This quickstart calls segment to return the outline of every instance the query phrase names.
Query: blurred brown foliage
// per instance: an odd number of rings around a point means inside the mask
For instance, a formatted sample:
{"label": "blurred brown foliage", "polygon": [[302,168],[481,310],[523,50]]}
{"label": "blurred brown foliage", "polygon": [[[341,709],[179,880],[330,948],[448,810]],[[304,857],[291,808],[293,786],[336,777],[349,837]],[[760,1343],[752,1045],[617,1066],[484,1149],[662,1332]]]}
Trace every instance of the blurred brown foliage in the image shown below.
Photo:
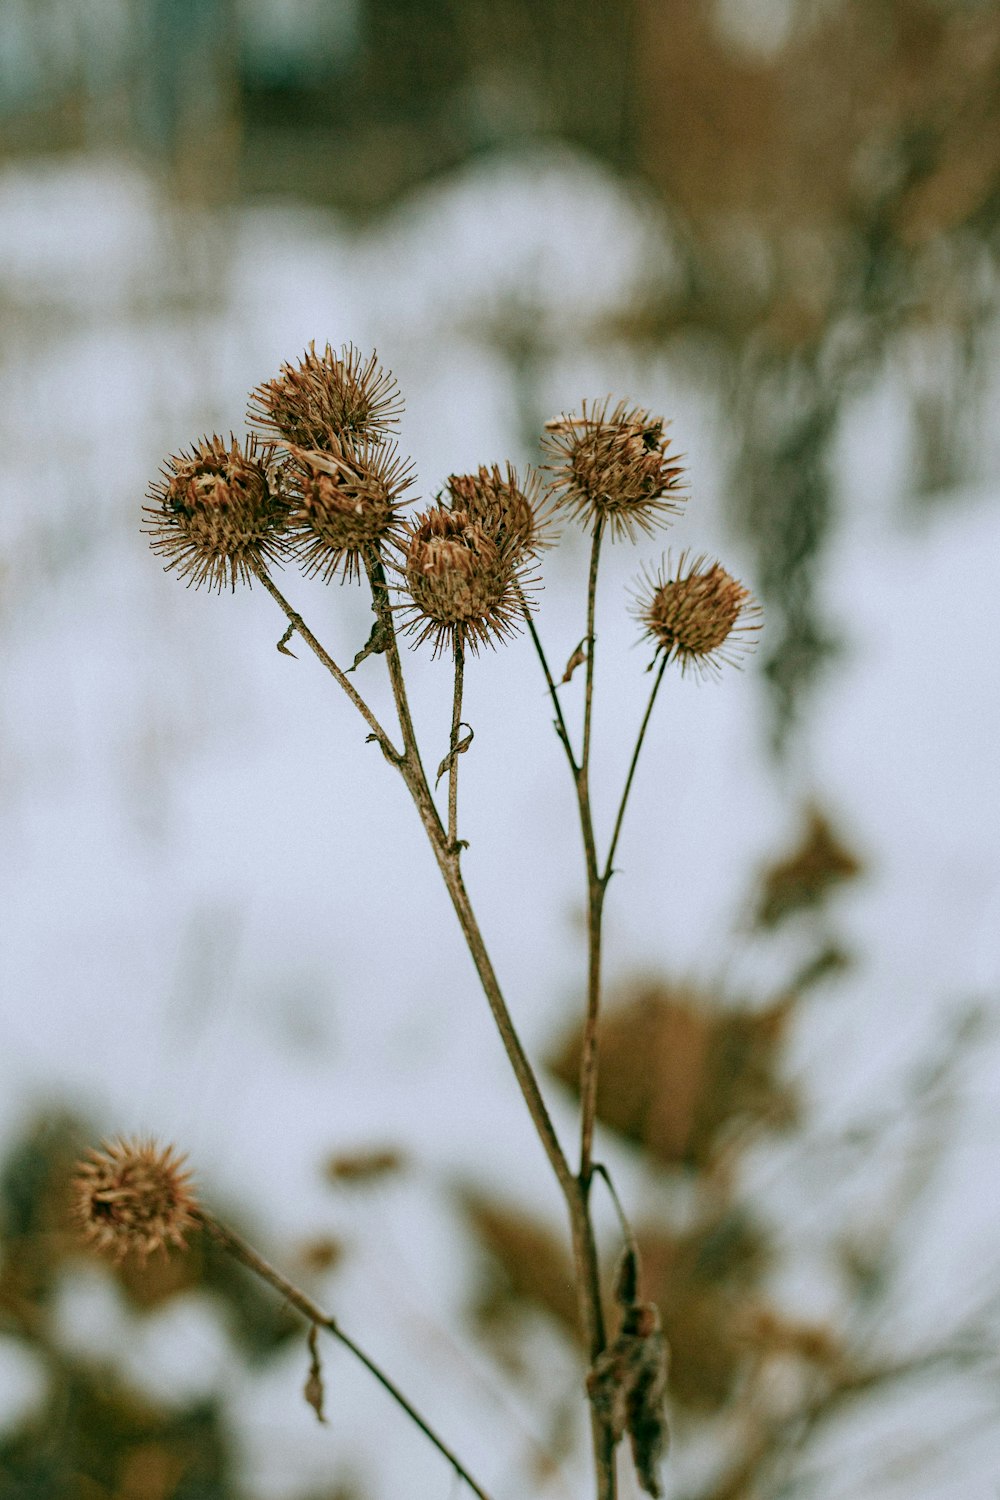
{"label": "blurred brown foliage", "polygon": [[[765,10],[692,0],[605,0],[444,4],[444,0],[368,0],[361,47],[325,142],[338,156],[325,188],[343,206],[372,212],[485,149],[556,137],[570,140],[654,197],[666,209],[667,235],[630,312],[608,325],[555,333],[549,320],[530,311],[531,289],[488,334],[522,383],[539,388],[538,369],[569,340],[625,340],[641,349],[689,357],[719,398],[731,460],[731,511],[756,554],[757,578],[770,620],[765,670],[773,691],[775,744],[780,745],[802,710],[805,691],[838,643],[818,616],[814,579],[840,485],[860,480],[833,474],[833,444],[846,402],[915,341],[933,354],[933,380],[914,376],[913,400],[914,485],[946,487],[976,470],[979,453],[965,397],[981,377],[997,307],[997,263],[1000,246],[1000,12],[994,4],[952,0],[792,0],[781,32],[767,34]],[[268,170],[266,129],[250,125],[247,181]]]}
{"label": "blurred brown foliage", "polygon": [[327,203],[354,220],[370,220],[485,154],[567,141],[658,208],[664,229],[628,310],[561,327],[528,273],[482,316],[477,331],[510,364],[526,433],[538,431],[544,368],[584,344],[670,356],[703,381],[718,403],[718,438],[730,463],[730,512],[756,555],[754,585],[769,615],[765,674],[772,690],[774,744],[779,748],[803,710],[809,687],[839,643],[817,607],[815,579],[841,491],[865,486],[864,472],[835,473],[834,444],[847,403],[889,368],[909,386],[913,491],[944,491],[981,472],[986,435],[976,401],[995,342],[1000,214],[1000,11],[992,0],[788,0],[771,6],[700,0],[362,0],[352,21],[337,27],[314,6],[286,15],[265,47],[233,46],[276,7],[223,0],[123,0],[130,44],[96,67],[97,32],[59,50],[44,27],[26,25],[42,85],[31,98],[8,67],[16,107],[6,107],[0,57],[0,153],[143,144],[182,198],[277,195]]}
{"label": "blurred brown foliage", "polygon": [[[794,917],[815,948],[774,1001],[756,1006],[710,990],[648,979],[624,987],[601,1017],[598,1109],[608,1161],[619,1160],[625,1146],[640,1171],[641,1213],[631,1226],[641,1270],[639,1296],[656,1304],[671,1350],[669,1396],[674,1419],[686,1432],[711,1424],[716,1461],[701,1483],[683,1490],[690,1500],[759,1500],[784,1493],[812,1438],[853,1401],[884,1397],[903,1379],[979,1368],[993,1347],[986,1314],[978,1308],[961,1331],[941,1327],[921,1342],[897,1345],[886,1316],[900,1267],[899,1242],[910,1210],[929,1190],[934,1152],[924,1158],[919,1142],[939,1141],[957,1063],[976,1027],[935,1042],[934,1059],[913,1078],[906,1123],[915,1143],[897,1182],[890,1153],[878,1160],[894,1120],[877,1112],[870,1120],[845,1126],[843,1140],[823,1143],[831,1164],[862,1149],[870,1171],[881,1176],[878,1214],[862,1216],[863,1267],[847,1224],[832,1220],[824,1260],[841,1289],[843,1317],[811,1318],[785,1304],[779,1272],[788,1267],[796,1229],[746,1193],[743,1167],[749,1154],[781,1139],[783,1160],[809,1161],[814,1144],[808,1102],[786,1076],[786,1047],[812,990],[843,964],[830,908],[833,892],[862,873],[862,864],[825,811],[807,804],[798,845],[761,869],[748,904],[760,943]],[[506,1362],[518,1370],[518,1341],[533,1308],[568,1340],[579,1341],[571,1260],[564,1238],[525,1215],[517,1205],[466,1191],[462,1203],[486,1257],[474,1316]],[[573,1026],[551,1060],[551,1070],[567,1088],[577,1091],[583,1031]],[[554,1411],[551,1445],[565,1443]],[[831,1190],[843,1169],[830,1167],[825,1181]],[[603,1263],[613,1265],[616,1253],[606,1245]],[[611,1288],[604,1288],[610,1323]]]}
{"label": "blurred brown foliage", "polygon": [[[778,1077],[781,1044],[792,1005],[785,999],[760,1012],[733,1005],[685,987],[674,988],[653,982],[640,986],[604,1016],[599,1033],[600,1059],[597,1112],[601,1121],[667,1165],[708,1170],[728,1131],[755,1121],[772,1127],[791,1125],[795,1118],[794,1094]],[[577,1086],[583,1037],[575,1031],[551,1064],[551,1072],[570,1087]]]}
{"label": "blurred brown foliage", "polygon": [[761,874],[760,895],[755,917],[758,926],[769,930],[796,913],[817,908],[833,888],[860,875],[863,868],[858,856],[841,841],[829,820],[817,806],[806,808],[805,823],[799,843],[793,851],[767,866]]}
{"label": "blurred brown foliage", "polygon": [[226,1427],[222,1389],[208,1398],[163,1407],[134,1387],[104,1359],[69,1352],[60,1335],[57,1295],[66,1277],[88,1261],[115,1279],[125,1302],[140,1317],[194,1287],[209,1293],[224,1316],[235,1356],[252,1365],[272,1359],[300,1329],[297,1320],[207,1237],[194,1236],[187,1252],[153,1256],[144,1266],[129,1259],[113,1269],[83,1246],[70,1220],[70,1177],[93,1133],[68,1116],[53,1112],[28,1125],[0,1167],[0,1337],[14,1340],[39,1359],[45,1376],[42,1402],[0,1435],[0,1500],[234,1500],[238,1493],[235,1457]]}

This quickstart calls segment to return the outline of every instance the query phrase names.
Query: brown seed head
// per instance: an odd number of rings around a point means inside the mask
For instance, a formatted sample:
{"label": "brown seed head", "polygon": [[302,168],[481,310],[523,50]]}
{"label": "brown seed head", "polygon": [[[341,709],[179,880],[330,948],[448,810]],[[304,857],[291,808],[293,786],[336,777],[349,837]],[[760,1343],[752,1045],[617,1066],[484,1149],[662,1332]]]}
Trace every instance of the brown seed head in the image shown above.
{"label": "brown seed head", "polygon": [[447,482],[447,493],[451,510],[464,512],[502,546],[510,545],[519,556],[536,556],[549,542],[545,529],[547,519],[537,476],[530,473],[522,486],[514,468],[508,463],[504,472],[497,466],[480,466],[476,474],[451,475]]}
{"label": "brown seed head", "polygon": [[514,633],[521,606],[517,554],[509,544],[501,544],[465,512],[435,507],[421,515],[407,529],[405,571],[406,588],[410,596],[408,628],[418,631],[416,645],[431,638],[437,655],[448,644],[467,644],[474,654],[486,642],[492,645]]}
{"label": "brown seed head", "polygon": [[287,518],[287,505],[278,488],[272,466],[273,451],[269,446],[261,450],[253,437],[244,448],[231,436],[229,447],[217,434],[196,444],[190,452],[170,457],[163,469],[163,479],[153,482],[148,493],[153,505],[143,507],[144,530],[151,538],[151,550],[168,558],[165,567],[194,585],[222,589],[228,585],[235,589],[237,580],[249,582],[258,568],[283,555],[286,549],[283,533]]}
{"label": "brown seed head", "polygon": [[634,614],[659,651],[680,662],[682,671],[692,669],[703,674],[716,673],[723,663],[736,664],[752,643],[754,632],[759,629],[760,611],[749,592],[718,563],[701,556],[688,565],[686,554],[682,554],[675,570],[667,557],[655,574],[645,572],[635,592]]}
{"label": "brown seed head", "polygon": [[552,476],[547,485],[558,506],[563,506],[592,527],[602,518],[616,538],[633,537],[636,529],[649,533],[678,511],[685,496],[681,487],[683,471],[675,456],[669,453],[664,421],[639,408],[629,408],[622,401],[608,414],[609,399],[590,407],[583,401],[579,415],[564,416],[547,423],[543,444],[556,461],[547,466]]}
{"label": "brown seed head", "polygon": [[352,345],[345,345],[337,355],[328,344],[320,356],[312,342],[298,365],[283,364],[278,378],[258,385],[251,398],[249,421],[269,435],[303,448],[328,451],[342,439],[375,438],[386,434],[397,425],[403,406],[395,378],[381,367],[374,352],[366,360]]}
{"label": "brown seed head", "polygon": [[79,1164],[72,1184],[74,1215],[84,1236],[100,1251],[119,1260],[134,1252],[144,1261],[153,1251],[165,1250],[168,1244],[184,1248],[186,1232],[195,1224],[196,1201],[190,1190],[190,1176],[172,1147],[160,1148],[149,1138],[105,1143],[102,1150],[92,1150],[88,1159]]}
{"label": "brown seed head", "polygon": [[289,526],[293,545],[308,574],[320,574],[328,583],[340,570],[345,581],[359,575],[361,550],[382,542],[400,542],[399,515],[404,491],[412,484],[412,466],[398,457],[394,446],[364,439],[355,445],[334,444],[325,452],[288,445],[289,463],[285,472],[290,498]]}

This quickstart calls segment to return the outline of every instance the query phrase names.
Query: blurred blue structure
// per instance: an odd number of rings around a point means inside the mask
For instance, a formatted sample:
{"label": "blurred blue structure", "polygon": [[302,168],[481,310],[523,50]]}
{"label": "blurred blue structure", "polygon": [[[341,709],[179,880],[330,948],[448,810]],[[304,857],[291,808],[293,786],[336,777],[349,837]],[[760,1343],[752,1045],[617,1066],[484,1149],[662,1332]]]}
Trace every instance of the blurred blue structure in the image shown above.
{"label": "blurred blue structure", "polygon": [[347,0],[328,5],[320,0],[5,0],[0,10],[0,150],[3,154],[125,146],[167,163],[181,164],[192,147],[222,135],[236,141],[241,88],[308,87],[336,68],[353,47],[357,29],[355,7]]}

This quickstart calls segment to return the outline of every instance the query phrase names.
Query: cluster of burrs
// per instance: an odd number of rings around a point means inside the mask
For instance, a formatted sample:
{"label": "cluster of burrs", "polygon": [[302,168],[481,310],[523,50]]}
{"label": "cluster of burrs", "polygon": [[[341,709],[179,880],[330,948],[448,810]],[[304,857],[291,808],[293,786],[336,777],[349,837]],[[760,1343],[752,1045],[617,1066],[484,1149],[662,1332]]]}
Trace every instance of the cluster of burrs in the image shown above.
{"label": "cluster of burrs", "polygon": [[[549,462],[522,479],[509,464],[482,466],[474,473],[450,476],[431,506],[406,516],[407,494],[414,484],[412,465],[400,455],[393,435],[403,409],[397,383],[372,354],[367,359],[351,346],[319,353],[312,344],[299,361],[255,389],[247,416],[254,433],[244,442],[209,436],[167,461],[143,512],[152,547],[188,583],[221,589],[267,575],[270,567],[292,560],[325,582],[389,573],[404,627],[440,651],[493,645],[513,635],[533,602],[540,551],[553,540],[553,522],[562,511],[617,540],[651,532],[677,512],[684,498],[683,471],[671,450],[663,420],[624,403],[583,403],[579,413],[548,422],[543,440]],[[758,624],[749,591],[717,563],[683,554],[674,566],[668,558],[642,574],[634,591],[634,613],[657,651],[688,669],[711,670],[738,657]]]}

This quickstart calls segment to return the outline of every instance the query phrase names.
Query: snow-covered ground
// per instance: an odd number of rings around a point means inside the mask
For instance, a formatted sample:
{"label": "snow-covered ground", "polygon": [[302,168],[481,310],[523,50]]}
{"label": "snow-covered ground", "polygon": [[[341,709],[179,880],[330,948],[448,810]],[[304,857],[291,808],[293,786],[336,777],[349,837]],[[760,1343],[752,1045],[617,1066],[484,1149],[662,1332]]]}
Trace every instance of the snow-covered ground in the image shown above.
{"label": "snow-covered ground", "polygon": [[[0,438],[0,1149],[31,1110],[56,1102],[80,1108],[110,1132],[150,1131],[188,1150],[203,1182],[257,1220],[275,1255],[325,1228],[354,1239],[356,1251],[329,1289],[346,1326],[364,1336],[504,1500],[523,1493],[528,1408],[511,1420],[486,1364],[455,1328],[467,1278],[439,1188],[460,1177],[512,1191],[558,1223],[559,1208],[412,808],[353,711],[302,648],[296,661],[274,651],[285,622],[260,590],[220,598],[186,591],[161,571],[138,531],[139,500],[163,457],[208,430],[241,429],[247,390],[312,341],[377,346],[407,396],[401,437],[429,497],[448,473],[519,453],[517,398],[509,368],[473,331],[528,285],[556,333],[619,303],[641,272],[650,221],[618,187],[568,155],[496,163],[424,196],[364,237],[315,212],[260,208],[211,219],[167,207],[151,183],[114,160],[12,168],[0,176]],[[762,692],[752,668],[711,685],[672,681],[662,696],[637,781],[608,916],[609,978],[655,969],[747,987],[766,983],[738,938],[741,903],[755,862],[792,836],[799,799],[814,793],[834,809],[873,871],[838,913],[863,962],[813,1014],[795,1049],[818,1108],[832,1118],[884,1090],[949,1006],[997,1003],[1000,980],[1000,693],[999,494],[972,491],[904,525],[891,462],[905,440],[890,394],[846,423],[852,485],[824,577],[824,596],[849,643],[792,765],[778,777],[765,758]],[[468,881],[515,1015],[536,1052],[558,1034],[580,993],[580,860],[571,793],[531,649],[522,641],[470,671],[466,711],[476,738],[461,767]],[[441,1496],[442,1465],[358,1371],[336,1362],[337,1422],[321,1430],[301,1400],[302,1354],[258,1377],[231,1372],[255,1495],[271,1500],[329,1477],[332,1453],[390,1494]],[[747,566],[724,532],[711,413],[669,370],[593,353],[549,364],[542,389],[552,413],[610,390],[671,415],[694,495],[669,544],[717,550],[740,573]],[[167,1397],[214,1385],[229,1358],[218,1330],[187,1300],[130,1334],[105,1282],[81,1278],[65,1289],[67,1338],[127,1352],[136,1377]],[[996,1241],[1000,1102],[987,1052],[970,1086],[967,1138],[941,1191],[950,1235],[929,1234],[936,1279],[964,1278]],[[624,598],[641,556],[616,548],[602,577],[595,776],[606,831],[648,682]],[[356,1209],[322,1183],[325,1154],[372,1141],[405,1143],[417,1165],[413,1180]],[[583,543],[571,536],[547,559],[541,630],[560,664],[582,636]],[[336,657],[347,662],[368,633],[361,591],[325,590],[288,573],[287,592]],[[450,693],[447,668],[421,651],[408,660],[429,763],[445,753]],[[0,1344],[0,1412],[31,1396],[30,1374]],[[359,686],[387,708],[378,657],[358,670]],[[557,1125],[571,1129],[566,1102],[552,1095]]]}

